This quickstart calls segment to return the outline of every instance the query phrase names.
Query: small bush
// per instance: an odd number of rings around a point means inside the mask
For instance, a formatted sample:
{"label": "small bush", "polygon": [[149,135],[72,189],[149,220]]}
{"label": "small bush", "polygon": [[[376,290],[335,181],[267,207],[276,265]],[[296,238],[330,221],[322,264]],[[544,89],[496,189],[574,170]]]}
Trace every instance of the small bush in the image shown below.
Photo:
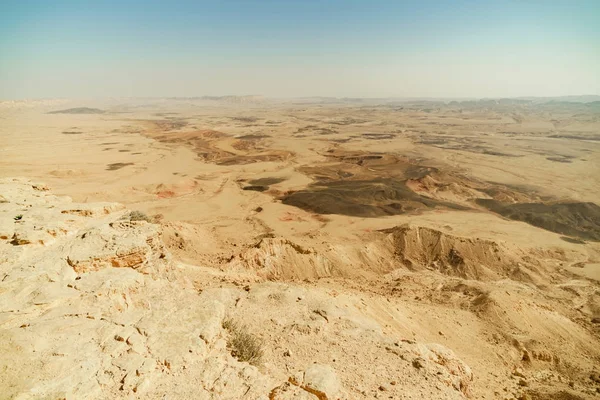
{"label": "small bush", "polygon": [[263,355],[262,344],[260,340],[248,332],[247,327],[239,324],[230,319],[228,319],[223,321],[222,327],[230,332],[228,342],[228,346],[232,353],[232,355],[242,362],[248,362],[253,365],[259,365]]}
{"label": "small bush", "polygon": [[145,221],[151,223],[152,223],[152,219],[146,214],[140,211],[134,211],[130,212],[129,217],[130,221]]}

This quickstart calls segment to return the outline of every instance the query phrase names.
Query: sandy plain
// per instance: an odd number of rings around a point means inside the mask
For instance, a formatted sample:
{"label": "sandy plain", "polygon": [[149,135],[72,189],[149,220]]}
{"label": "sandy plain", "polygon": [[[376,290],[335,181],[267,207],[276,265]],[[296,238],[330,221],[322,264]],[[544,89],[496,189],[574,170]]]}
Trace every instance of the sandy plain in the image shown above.
{"label": "sandy plain", "polygon": [[[473,371],[469,383],[459,383],[455,395],[473,398],[594,399],[600,391],[600,107],[595,103],[505,101],[441,102],[398,102],[307,99],[280,101],[256,98],[215,99],[169,99],[1,103],[0,108],[0,178],[22,177],[45,183],[55,195],[71,197],[77,203],[116,202],[149,215],[160,230],[160,237],[175,260],[188,266],[184,273],[198,291],[240,287],[260,300],[237,303],[228,311],[264,341],[266,359],[260,369],[285,380],[286,374],[316,362],[333,366],[348,398],[452,398],[412,359],[400,368],[395,351],[368,336],[347,335],[347,327],[328,327],[337,312],[326,308],[333,298],[341,309],[351,306],[358,317],[377,325],[378,336],[407,343],[438,343],[449,349]],[[287,302],[289,288],[303,293],[292,297],[316,302],[307,325],[296,300]],[[303,326],[287,330],[294,320]]]}

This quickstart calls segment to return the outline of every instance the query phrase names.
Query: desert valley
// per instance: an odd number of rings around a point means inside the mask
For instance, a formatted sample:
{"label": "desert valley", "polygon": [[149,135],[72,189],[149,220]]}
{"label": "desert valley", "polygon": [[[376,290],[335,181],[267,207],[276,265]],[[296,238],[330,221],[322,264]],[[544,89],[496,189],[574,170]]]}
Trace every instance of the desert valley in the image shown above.
{"label": "desert valley", "polygon": [[460,101],[311,98],[279,100],[253,96],[145,99],[0,101],[0,399],[315,399],[505,399],[574,400],[600,397],[600,101],[596,99],[497,99]]}

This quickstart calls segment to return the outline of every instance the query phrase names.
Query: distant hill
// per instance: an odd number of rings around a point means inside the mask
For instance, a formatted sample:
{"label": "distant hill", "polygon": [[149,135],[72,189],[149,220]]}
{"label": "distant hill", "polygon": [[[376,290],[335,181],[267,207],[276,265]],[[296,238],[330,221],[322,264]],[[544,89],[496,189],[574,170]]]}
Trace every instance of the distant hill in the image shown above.
{"label": "distant hill", "polygon": [[261,95],[227,95],[223,96],[206,96],[184,97],[170,97],[166,100],[189,101],[196,101],[200,100],[209,101],[213,101],[225,103],[242,104],[262,103],[266,101],[265,97]]}
{"label": "distant hill", "polygon": [[73,108],[55,111],[49,112],[49,114],[103,114],[105,111],[99,109],[93,108],[83,107],[79,107],[77,108]]}
{"label": "distant hill", "polygon": [[571,95],[569,96],[542,97],[519,97],[514,99],[529,100],[538,103],[543,103],[552,101],[555,102],[585,103],[600,101],[600,95]]}
{"label": "distant hill", "polygon": [[264,96],[258,95],[253,95],[235,96],[231,95],[229,96],[203,96],[202,99],[205,100],[209,100],[225,102],[230,103],[261,103],[265,101]]}

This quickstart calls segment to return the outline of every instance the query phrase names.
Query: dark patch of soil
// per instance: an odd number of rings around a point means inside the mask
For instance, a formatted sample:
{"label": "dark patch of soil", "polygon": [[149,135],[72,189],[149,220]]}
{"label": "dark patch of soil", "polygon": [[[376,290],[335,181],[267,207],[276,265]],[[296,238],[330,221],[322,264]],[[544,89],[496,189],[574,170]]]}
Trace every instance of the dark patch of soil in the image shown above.
{"label": "dark patch of soil", "polygon": [[416,142],[420,144],[431,145],[443,145],[448,143],[448,140],[442,139],[427,139],[418,141]]}
{"label": "dark patch of soil", "polygon": [[264,186],[268,186],[283,182],[285,180],[284,178],[268,177],[266,178],[261,178],[249,181],[250,184],[253,185]]}
{"label": "dark patch of soil", "polygon": [[268,186],[254,185],[249,185],[251,186],[246,186],[241,189],[245,190],[254,191],[263,192],[269,189],[269,187]]}
{"label": "dark patch of soil", "polygon": [[[260,162],[276,162],[283,161],[287,159],[291,156],[291,153],[280,151],[266,154],[248,155],[249,156],[241,155],[232,155],[226,154],[220,155],[215,159],[211,161],[218,165],[242,165]],[[204,156],[199,153],[198,156]]]}
{"label": "dark patch of soil", "polygon": [[404,181],[407,179],[418,179],[429,174],[438,172],[438,168],[421,165],[424,160],[414,159],[387,153],[372,153],[357,151],[341,151],[338,149],[330,149],[322,154],[338,163],[328,163],[323,165],[313,166],[304,166],[297,169],[301,172],[319,181],[338,181],[342,179],[365,180],[378,179],[393,179],[399,181]]}
{"label": "dark patch of soil", "polygon": [[600,141],[600,136],[593,136],[573,135],[550,135],[547,137],[554,138],[572,139],[579,140]]}
{"label": "dark patch of soil", "polygon": [[134,163],[111,163],[113,164],[108,164],[106,169],[110,171],[112,171],[117,170],[130,165],[134,165]]}
{"label": "dark patch of soil", "polygon": [[344,143],[348,142],[353,139],[351,138],[342,138],[338,139],[330,139],[331,142],[340,143]]}
{"label": "dark patch of soil", "polygon": [[321,135],[326,135],[335,134],[339,132],[337,131],[332,129],[326,128],[321,128],[314,131],[314,133]]}
{"label": "dark patch of soil", "polygon": [[561,236],[560,239],[562,239],[564,241],[575,244],[585,244],[586,242],[582,240],[565,236]]}
{"label": "dark patch of soil", "polygon": [[572,163],[572,162],[569,158],[565,157],[547,157],[546,159],[551,161],[565,163]]}
{"label": "dark patch of soil", "polygon": [[338,181],[320,182],[310,185],[305,189],[287,194],[282,199],[282,203],[320,214],[337,214],[361,217],[376,217],[401,214],[434,208],[440,206],[456,209],[465,209],[464,207],[432,199],[419,195],[412,191],[406,186],[404,181],[382,178],[377,178],[372,180]]}
{"label": "dark patch of soil", "polygon": [[366,161],[379,160],[383,159],[384,156],[379,154],[366,154],[361,153],[357,154],[340,155],[342,156],[332,154],[326,155],[329,157],[333,157],[338,159],[343,162],[348,163],[356,164],[362,166]]}
{"label": "dark patch of soil", "polygon": [[260,139],[271,137],[269,135],[259,134],[247,134],[249,135],[245,135],[237,137],[237,139],[247,140]]}
{"label": "dark patch of soil", "polygon": [[316,125],[308,125],[303,127],[296,129],[298,130],[294,133],[302,133],[309,132],[320,135],[326,135],[338,133],[336,130],[328,128],[320,127]]}
{"label": "dark patch of soil", "polygon": [[359,124],[367,122],[368,121],[357,119],[356,119],[349,117],[347,117],[337,121],[332,121],[328,122],[331,124],[340,125],[346,125]]}
{"label": "dark patch of soil", "polygon": [[[485,150],[481,151],[482,154],[506,157],[522,157],[521,155],[517,155],[505,153],[489,150]],[[471,150],[466,150],[469,151]]]}
{"label": "dark patch of soil", "polygon": [[524,222],[553,232],[585,240],[600,241],[600,206],[590,202],[583,203],[579,202],[549,203],[551,204],[537,203],[527,203],[507,204],[489,199],[477,199],[476,203],[486,208],[507,218]]}
{"label": "dark patch of soil", "polygon": [[75,135],[82,134],[82,132],[78,131],[63,131],[62,134],[69,135]]}
{"label": "dark patch of soil", "polygon": [[470,137],[462,137],[450,136],[442,138],[428,136],[430,137],[419,137],[416,141],[416,143],[428,145],[442,149],[451,150],[464,151],[474,153],[482,154],[505,157],[522,157],[522,155],[510,154],[496,151],[484,145],[484,144],[481,140]]}
{"label": "dark patch of soil", "polygon": [[385,140],[392,139],[396,137],[397,136],[393,134],[381,133],[363,133],[361,136],[366,139],[371,140]]}
{"label": "dark patch of soil", "polygon": [[260,119],[256,117],[230,117],[231,120],[236,121],[247,123],[251,123],[256,122]]}

